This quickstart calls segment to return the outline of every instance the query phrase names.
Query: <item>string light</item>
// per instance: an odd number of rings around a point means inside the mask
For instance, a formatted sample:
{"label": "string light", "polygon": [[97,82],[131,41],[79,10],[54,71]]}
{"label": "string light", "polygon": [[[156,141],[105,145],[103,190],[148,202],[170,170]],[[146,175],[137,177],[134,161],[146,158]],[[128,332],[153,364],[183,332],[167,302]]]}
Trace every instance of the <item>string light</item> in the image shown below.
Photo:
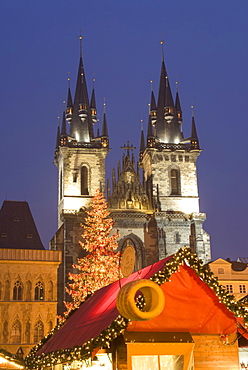
{"label": "string light", "polygon": [[[88,341],[81,346],[75,347],[71,349],[60,350],[39,356],[34,355],[53,334],[62,325],[60,324],[54,329],[37,345],[33,348],[25,359],[27,368],[32,369],[42,369],[50,364],[71,362],[72,358],[76,360],[85,361],[90,358],[94,349],[99,348],[109,348],[112,341],[117,337],[122,334],[127,327],[130,321],[119,315],[106,329],[101,332],[99,336]],[[236,317],[242,317],[246,325],[248,322],[248,313],[240,303],[235,300],[234,296],[229,294],[223,286],[218,284],[218,279],[213,274],[208,265],[203,265],[202,261],[198,259],[196,255],[192,253],[190,249],[185,247],[181,249],[173,256],[171,260],[166,263],[164,269],[153,275],[150,279],[160,285],[166,282],[170,281],[171,276],[178,271],[182,265],[186,263],[190,266],[203,282],[207,284],[215,293],[218,297],[220,302],[224,304]],[[141,310],[145,304],[145,300],[141,294],[137,299],[136,304]]]}

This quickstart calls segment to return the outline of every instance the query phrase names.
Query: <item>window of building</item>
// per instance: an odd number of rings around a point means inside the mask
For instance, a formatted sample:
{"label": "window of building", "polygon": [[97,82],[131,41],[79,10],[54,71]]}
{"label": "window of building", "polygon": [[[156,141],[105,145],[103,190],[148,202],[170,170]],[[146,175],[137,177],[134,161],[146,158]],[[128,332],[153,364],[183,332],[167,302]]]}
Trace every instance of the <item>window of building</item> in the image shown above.
{"label": "window of building", "polygon": [[181,155],[179,155],[179,161],[182,162],[183,160],[183,156]]}
{"label": "window of building", "polygon": [[34,341],[35,343],[40,341],[44,336],[44,326],[42,322],[42,321],[39,320],[36,324],[34,328]]}
{"label": "window of building", "polygon": [[36,283],[35,290],[34,300],[44,300],[44,286],[43,282],[39,281]]}
{"label": "window of building", "polygon": [[88,186],[88,168],[86,166],[82,166],[81,169],[81,195],[89,195]]}
{"label": "window of building", "polygon": [[1,233],[1,235],[4,239],[5,238],[7,237],[7,233]]}
{"label": "window of building", "polygon": [[161,370],[168,370],[172,369],[183,370],[184,366],[184,356],[182,355],[139,355],[137,356],[132,356],[132,370],[148,369]]}
{"label": "window of building", "polygon": [[33,234],[27,234],[27,238],[29,239],[33,238]]}
{"label": "window of building", "polygon": [[14,283],[13,294],[13,300],[17,300],[19,301],[23,299],[23,286],[21,281],[20,280],[16,280],[15,285]]}
{"label": "window of building", "polygon": [[179,170],[175,169],[171,169],[170,173],[171,183],[171,195],[180,195],[180,185],[179,174]]}
{"label": "window of building", "polygon": [[17,343],[21,343],[21,324],[19,320],[18,321],[17,319],[12,327],[11,334],[11,342],[12,344]]}
{"label": "window of building", "polygon": [[229,293],[233,293],[233,285],[232,284],[228,284],[227,283],[226,288],[228,292]]}
{"label": "window of building", "polygon": [[242,284],[240,285],[239,286],[239,293],[246,293],[246,285]]}
{"label": "window of building", "polygon": [[224,268],[218,268],[218,274],[224,274]]}
{"label": "window of building", "polygon": [[19,220],[20,222],[19,217],[14,217],[14,222],[19,222]]}

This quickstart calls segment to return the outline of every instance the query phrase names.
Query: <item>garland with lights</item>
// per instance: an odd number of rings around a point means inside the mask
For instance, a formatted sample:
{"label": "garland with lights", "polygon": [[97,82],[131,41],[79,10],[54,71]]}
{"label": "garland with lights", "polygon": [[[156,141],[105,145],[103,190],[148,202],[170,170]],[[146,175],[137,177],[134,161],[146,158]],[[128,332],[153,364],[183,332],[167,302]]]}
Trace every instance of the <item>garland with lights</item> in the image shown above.
{"label": "garland with lights", "polygon": [[[26,367],[30,369],[37,368],[41,369],[47,366],[69,362],[76,360],[84,361],[91,357],[93,350],[97,348],[110,348],[111,341],[123,333],[130,320],[126,319],[120,315],[102,332],[101,332],[99,336],[88,341],[81,346],[68,349],[60,350],[39,356],[34,355],[50,337],[60,328],[62,324],[60,324],[55,328],[37,345],[33,348],[25,359]],[[226,289],[218,283],[218,279],[210,270],[209,265],[203,265],[202,261],[198,259],[196,255],[192,253],[190,249],[185,247],[185,248],[179,250],[174,255],[170,261],[166,262],[165,268],[154,275],[149,279],[160,285],[169,280],[174,273],[185,263],[190,266],[199,277],[201,279],[212,289],[218,297],[220,302],[224,304],[236,317],[241,317],[244,319],[244,323],[248,323],[248,312],[237,302],[235,300],[234,296],[227,293]],[[141,310],[145,303],[143,298],[141,295],[137,301],[137,305]]]}

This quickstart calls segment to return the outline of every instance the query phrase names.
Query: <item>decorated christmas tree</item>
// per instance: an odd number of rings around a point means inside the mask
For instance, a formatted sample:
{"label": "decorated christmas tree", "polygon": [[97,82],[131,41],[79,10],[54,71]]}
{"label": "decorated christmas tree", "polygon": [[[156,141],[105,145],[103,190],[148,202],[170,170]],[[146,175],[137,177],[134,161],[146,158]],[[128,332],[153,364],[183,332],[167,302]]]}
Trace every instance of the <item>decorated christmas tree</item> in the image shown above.
{"label": "decorated christmas tree", "polygon": [[97,190],[95,195],[92,200],[89,210],[86,211],[86,217],[82,225],[83,230],[81,246],[88,253],[85,257],[78,260],[77,264],[72,266],[80,272],[74,274],[70,272],[68,277],[72,282],[68,284],[69,288],[66,288],[67,292],[71,297],[71,302],[64,302],[67,309],[63,316],[67,317],[70,312],[76,308],[91,294],[97,290],[115,281],[121,277],[120,267],[120,254],[116,252],[118,245],[116,241],[118,237],[117,232],[110,236],[114,221],[109,217],[109,213],[107,209],[107,203],[101,192]]}

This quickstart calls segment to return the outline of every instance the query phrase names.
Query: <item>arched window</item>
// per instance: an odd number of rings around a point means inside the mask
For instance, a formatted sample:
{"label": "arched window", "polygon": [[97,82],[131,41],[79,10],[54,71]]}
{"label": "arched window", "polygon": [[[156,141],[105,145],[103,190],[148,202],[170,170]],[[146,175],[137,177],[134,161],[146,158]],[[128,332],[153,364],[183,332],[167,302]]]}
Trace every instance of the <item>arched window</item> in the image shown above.
{"label": "arched window", "polygon": [[11,336],[11,341],[12,345],[14,343],[21,343],[21,324],[19,320],[16,320],[13,326],[12,325]]}
{"label": "arched window", "polygon": [[171,169],[170,173],[171,183],[171,195],[180,195],[180,177],[179,170],[175,169]]}
{"label": "arched window", "polygon": [[30,328],[31,326],[29,320],[27,323],[26,321],[25,334],[25,343],[30,343]]}
{"label": "arched window", "polygon": [[26,301],[31,301],[31,299],[32,285],[31,281],[27,281],[25,285],[25,289],[26,295],[25,293],[26,297]]}
{"label": "arched window", "polygon": [[86,166],[82,166],[81,169],[81,195],[89,195],[88,186],[88,168]]}
{"label": "arched window", "polygon": [[3,343],[6,344],[8,343],[8,323],[6,320],[3,324]]}
{"label": "arched window", "polygon": [[48,283],[48,290],[47,288],[48,292],[48,298],[47,296],[48,301],[52,301],[53,299],[53,283],[54,282],[50,281]]}
{"label": "arched window", "polygon": [[35,343],[40,341],[44,336],[44,326],[41,320],[39,320],[36,324],[34,328],[34,341]]}
{"label": "arched window", "polygon": [[34,300],[44,300],[44,286],[43,282],[39,281],[36,283],[35,290]]}
{"label": "arched window", "polygon": [[23,286],[21,281],[20,280],[16,280],[15,285],[14,283],[13,294],[13,300],[18,300],[18,301],[23,299]]}
{"label": "arched window", "polygon": [[5,281],[4,294],[4,299],[5,301],[9,301],[10,299],[10,281],[8,280]]}

